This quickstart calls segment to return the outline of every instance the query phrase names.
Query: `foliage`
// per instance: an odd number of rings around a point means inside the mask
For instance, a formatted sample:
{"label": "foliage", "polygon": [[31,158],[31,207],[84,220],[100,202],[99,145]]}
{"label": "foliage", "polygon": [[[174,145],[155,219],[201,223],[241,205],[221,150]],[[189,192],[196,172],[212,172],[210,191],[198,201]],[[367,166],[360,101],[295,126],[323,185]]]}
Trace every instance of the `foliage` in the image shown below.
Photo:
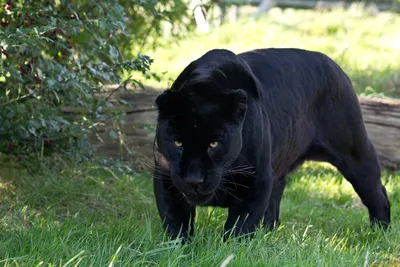
{"label": "foliage", "polygon": [[[0,47],[1,51],[0,66],[0,153],[11,155],[26,163],[38,160],[42,162],[44,156],[57,152],[63,152],[65,156],[83,152],[88,156],[87,135],[96,128],[96,120],[106,117],[119,115],[109,111],[109,95],[104,93],[104,84],[124,84],[129,81],[121,81],[121,75],[126,71],[148,75],[152,59],[145,55],[138,54],[128,57],[123,49],[135,42],[142,42],[151,36],[153,30],[159,31],[162,20],[179,18],[179,14],[185,11],[184,3],[177,0],[168,5],[166,0],[154,6],[154,1],[90,1],[42,0],[8,1],[0,0]],[[65,109],[72,110],[78,107],[83,111],[76,116],[64,116]],[[149,20],[155,22],[148,27]]]}
{"label": "foliage", "polygon": [[131,35],[123,43],[123,50],[128,56],[132,51],[140,51],[143,49],[151,49],[174,42],[184,37],[188,37],[193,30],[195,26],[191,8],[188,0],[150,0],[146,1],[140,0],[119,0],[120,5],[123,7],[129,19],[126,22],[127,28],[131,30]]}

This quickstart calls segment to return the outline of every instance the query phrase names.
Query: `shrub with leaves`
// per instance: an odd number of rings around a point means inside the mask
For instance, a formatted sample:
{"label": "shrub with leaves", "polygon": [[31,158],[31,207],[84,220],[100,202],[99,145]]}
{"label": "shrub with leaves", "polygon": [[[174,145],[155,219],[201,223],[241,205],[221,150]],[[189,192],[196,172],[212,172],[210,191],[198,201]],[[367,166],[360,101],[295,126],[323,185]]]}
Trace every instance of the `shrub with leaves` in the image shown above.
{"label": "shrub with leaves", "polygon": [[[120,49],[120,42],[130,40],[130,30],[125,26],[128,20],[124,7],[115,1],[92,1],[40,0],[8,1],[0,1],[0,152],[27,163],[38,163],[47,155],[80,155],[87,150],[87,134],[96,127],[95,118],[107,116],[105,107],[110,104],[100,96],[105,84],[122,84],[121,75],[124,70],[146,73],[149,69],[152,61],[148,56],[138,54],[136,58],[125,59],[124,54]],[[80,108],[85,111],[76,116],[65,117],[62,111],[67,108]],[[141,1],[144,9],[147,1]]]}
{"label": "shrub with leaves", "polygon": [[128,29],[131,29],[131,38],[125,40],[123,44],[125,53],[131,53],[132,49],[139,50],[144,48],[149,49],[162,45],[168,45],[172,42],[175,42],[178,38],[187,37],[195,28],[195,23],[193,15],[193,11],[190,5],[191,0],[149,0],[145,1],[141,0],[120,0],[118,1],[123,7],[129,19],[126,22]]}

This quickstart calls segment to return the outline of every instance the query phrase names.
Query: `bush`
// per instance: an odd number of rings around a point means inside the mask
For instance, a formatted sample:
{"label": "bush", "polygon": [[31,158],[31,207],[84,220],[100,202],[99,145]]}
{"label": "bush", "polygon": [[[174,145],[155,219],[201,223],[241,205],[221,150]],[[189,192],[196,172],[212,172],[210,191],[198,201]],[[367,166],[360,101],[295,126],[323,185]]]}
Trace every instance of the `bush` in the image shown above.
{"label": "bush", "polygon": [[[155,5],[150,1],[84,1],[46,0],[0,1],[0,48],[1,52],[0,73],[0,153],[8,155],[30,165],[40,166],[46,156],[54,154],[78,158],[89,156],[87,144],[87,136],[96,126],[96,119],[111,115],[104,108],[111,105],[106,97],[101,98],[105,84],[122,84],[128,81],[121,81],[121,76],[124,71],[135,71],[144,74],[148,73],[152,60],[148,56],[138,54],[136,58],[127,58],[128,53],[122,49],[130,46],[136,40],[142,41],[149,37],[154,25],[159,25],[165,17],[164,13],[158,13]],[[62,111],[67,107],[81,108],[84,112],[66,119]],[[147,26],[147,20],[151,18],[158,23]],[[166,14],[167,18],[174,18],[177,13],[171,12]],[[130,21],[126,16],[126,10],[135,17]],[[140,21],[136,28],[132,28],[135,20]],[[186,10],[179,5],[179,14]]]}
{"label": "bush", "polygon": [[180,38],[188,36],[195,29],[195,25],[192,12],[189,6],[189,0],[151,0],[147,1],[133,0],[118,0],[123,7],[129,19],[126,22],[127,28],[131,29],[130,38],[126,39],[122,44],[124,52],[131,54],[132,50],[139,51],[142,49],[153,49],[161,45],[168,45]]}

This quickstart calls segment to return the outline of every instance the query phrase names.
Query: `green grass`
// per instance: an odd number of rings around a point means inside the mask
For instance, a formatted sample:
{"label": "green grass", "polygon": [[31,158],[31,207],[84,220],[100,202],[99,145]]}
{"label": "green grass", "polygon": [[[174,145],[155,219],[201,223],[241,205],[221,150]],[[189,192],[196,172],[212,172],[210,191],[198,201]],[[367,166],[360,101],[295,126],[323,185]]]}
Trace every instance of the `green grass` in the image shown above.
{"label": "green grass", "polygon": [[[196,219],[196,235],[193,243],[181,245],[165,237],[157,213],[152,191],[151,177],[145,172],[134,175],[120,175],[93,167],[67,170],[62,173],[31,177],[19,171],[1,168],[0,193],[0,266],[219,266],[230,254],[235,255],[228,266],[370,266],[374,263],[400,264],[400,174],[384,172],[383,178],[392,202],[392,230],[386,233],[370,231],[366,209],[360,203],[350,184],[339,175],[330,165],[308,162],[292,176],[282,201],[282,224],[277,231],[267,233],[260,228],[254,239],[246,242],[233,239],[226,243],[221,242],[222,229],[226,215],[226,209],[201,208]],[[363,265],[367,259],[368,265]]]}
{"label": "green grass", "polygon": [[167,88],[187,64],[212,48],[227,48],[237,53],[256,48],[279,47],[292,47],[318,51],[325,53],[337,61],[351,78],[358,93],[363,94],[387,95],[393,97],[400,97],[400,60],[398,60],[400,53],[400,14],[384,13],[374,16],[359,8],[354,8],[348,10],[336,9],[331,12],[287,9],[283,11],[279,9],[272,9],[269,13],[256,20],[244,18],[235,23],[227,24],[205,35],[195,35],[191,38],[154,51],[145,52],[155,59],[152,70],[159,73],[165,72],[165,78],[160,82],[150,81],[151,86]]}

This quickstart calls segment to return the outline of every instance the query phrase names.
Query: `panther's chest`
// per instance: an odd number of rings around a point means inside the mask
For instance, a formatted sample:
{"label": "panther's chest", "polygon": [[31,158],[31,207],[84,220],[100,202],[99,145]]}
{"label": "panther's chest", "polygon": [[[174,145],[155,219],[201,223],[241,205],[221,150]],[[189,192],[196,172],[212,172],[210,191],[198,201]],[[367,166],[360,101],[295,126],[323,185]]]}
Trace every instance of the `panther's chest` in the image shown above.
{"label": "panther's chest", "polygon": [[251,189],[251,183],[249,178],[238,179],[234,179],[231,176],[230,179],[225,179],[221,183],[216,191],[215,190],[214,196],[210,202],[204,206],[212,206],[221,207],[225,208],[231,206],[233,201],[240,201],[246,197]]}

